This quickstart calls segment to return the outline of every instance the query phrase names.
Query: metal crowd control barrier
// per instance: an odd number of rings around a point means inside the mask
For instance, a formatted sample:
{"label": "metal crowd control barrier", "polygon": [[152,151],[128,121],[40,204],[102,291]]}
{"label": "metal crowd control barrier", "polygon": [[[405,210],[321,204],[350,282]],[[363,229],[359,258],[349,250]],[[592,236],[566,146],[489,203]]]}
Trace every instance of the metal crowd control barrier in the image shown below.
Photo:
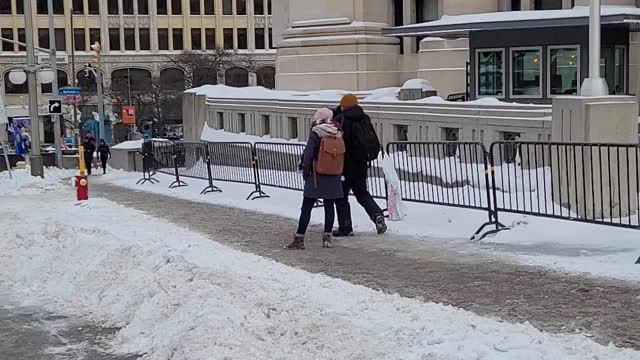
{"label": "metal crowd control barrier", "polygon": [[301,144],[293,144],[269,142],[256,142],[254,146],[257,159],[257,170],[261,185],[292,190],[304,191],[304,181],[298,170],[298,165],[300,164],[305,145]]}
{"label": "metal crowd control barrier", "polygon": [[444,142],[432,143],[410,142],[392,142],[387,145],[387,153],[392,159],[400,180],[400,190],[403,200],[407,201],[487,211],[488,221],[481,226],[471,239],[474,239],[490,226],[495,228],[481,235],[480,239],[505,229],[491,203],[489,175],[491,170],[489,158],[485,148],[481,143],[465,142]]}
{"label": "metal crowd control barrier", "polygon": [[493,175],[493,189],[494,207],[497,211],[531,215],[589,223],[638,229],[640,223],[640,211],[638,211],[638,195],[640,191],[639,152],[640,148],[636,145],[613,144],[511,142],[493,143],[490,150],[495,160],[496,169]]}

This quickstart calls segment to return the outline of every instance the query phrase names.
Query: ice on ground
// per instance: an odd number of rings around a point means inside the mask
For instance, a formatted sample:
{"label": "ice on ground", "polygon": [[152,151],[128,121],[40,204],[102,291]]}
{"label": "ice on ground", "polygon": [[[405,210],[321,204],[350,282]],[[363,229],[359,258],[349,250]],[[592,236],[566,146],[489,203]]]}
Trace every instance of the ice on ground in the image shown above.
{"label": "ice on ground", "polygon": [[[116,344],[122,352],[145,354],[146,359],[210,359],[214,353],[216,358],[259,359],[426,359],[617,359],[640,359],[639,352],[600,345],[580,335],[554,335],[543,333],[528,324],[508,324],[452,307],[389,295],[322,275],[312,274],[253,255],[236,251],[190,231],[101,199],[90,200],[85,207],[75,207],[67,192],[50,192],[33,196],[6,196],[0,211],[0,263],[4,264],[0,277],[3,285],[22,293],[26,302],[44,304],[57,311],[84,315],[105,325],[121,327]],[[25,211],[31,215],[27,218],[19,215]],[[44,202],[50,205],[46,209],[40,205]]]}

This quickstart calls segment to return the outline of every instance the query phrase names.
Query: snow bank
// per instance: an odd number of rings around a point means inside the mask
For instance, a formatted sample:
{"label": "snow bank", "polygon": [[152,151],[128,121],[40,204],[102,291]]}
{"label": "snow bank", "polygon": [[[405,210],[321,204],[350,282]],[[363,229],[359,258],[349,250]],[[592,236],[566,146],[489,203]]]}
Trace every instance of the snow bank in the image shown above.
{"label": "snow bank", "polygon": [[287,140],[278,138],[272,138],[268,135],[262,136],[248,135],[244,133],[234,133],[221,130],[217,130],[209,127],[205,121],[201,134],[200,140],[208,142],[247,142],[251,143],[262,142],[283,143],[296,144],[304,144],[304,142],[300,142],[296,139]]}
{"label": "snow bank", "polygon": [[[489,358],[494,359],[639,359],[636,351],[602,346],[580,335],[552,335],[540,332],[529,324],[510,324],[482,317],[460,309],[386,294],[321,275],[315,275],[249,254],[233,250],[200,235],[103,200],[91,200],[86,207],[75,207],[62,193],[49,193],[44,196],[11,197],[0,210],[0,260],[4,270],[0,274],[3,285],[23,294],[26,303],[44,304],[58,312],[84,315],[106,326],[122,327],[115,344],[122,352],[144,354],[145,359],[209,359],[213,357],[221,359],[453,359]],[[26,219],[17,214],[26,209],[33,215]],[[41,205],[44,200],[51,205],[45,210]]]}
{"label": "snow bank", "polygon": [[[118,144],[111,147],[112,149],[129,150],[140,150],[145,140],[143,139],[139,139],[141,140],[126,141]],[[154,138],[153,141],[163,141],[168,142],[170,141],[166,139]]]}
{"label": "snow bank", "polygon": [[67,170],[51,167],[45,169],[45,174],[44,178],[30,176],[30,168],[13,170],[11,174],[12,180],[8,171],[0,172],[0,196],[5,195],[20,195],[38,193],[60,189],[64,187],[60,182],[61,179],[68,178],[78,175],[77,170]]}
{"label": "snow bank", "polygon": [[430,91],[435,90],[432,85],[428,80],[422,79],[411,79],[409,80],[408,80],[403,84],[402,89],[420,89],[423,91]]}

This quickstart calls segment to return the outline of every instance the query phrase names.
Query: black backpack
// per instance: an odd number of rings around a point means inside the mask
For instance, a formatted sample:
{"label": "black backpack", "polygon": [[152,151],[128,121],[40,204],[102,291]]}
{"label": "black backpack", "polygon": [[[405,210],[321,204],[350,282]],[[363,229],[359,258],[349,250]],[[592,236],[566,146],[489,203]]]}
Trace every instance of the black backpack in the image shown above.
{"label": "black backpack", "polygon": [[370,162],[375,160],[378,158],[381,148],[380,142],[373,125],[369,117],[365,116],[359,121],[352,122],[353,145],[351,150],[353,154],[353,158],[362,161]]}

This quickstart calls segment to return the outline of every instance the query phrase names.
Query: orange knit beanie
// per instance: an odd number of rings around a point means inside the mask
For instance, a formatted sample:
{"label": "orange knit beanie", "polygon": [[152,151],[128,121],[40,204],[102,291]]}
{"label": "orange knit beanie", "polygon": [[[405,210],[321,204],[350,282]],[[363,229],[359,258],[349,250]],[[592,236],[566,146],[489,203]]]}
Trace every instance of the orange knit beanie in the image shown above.
{"label": "orange knit beanie", "polygon": [[347,108],[352,107],[358,105],[358,100],[356,96],[352,94],[345,94],[341,99],[340,104],[343,108]]}

